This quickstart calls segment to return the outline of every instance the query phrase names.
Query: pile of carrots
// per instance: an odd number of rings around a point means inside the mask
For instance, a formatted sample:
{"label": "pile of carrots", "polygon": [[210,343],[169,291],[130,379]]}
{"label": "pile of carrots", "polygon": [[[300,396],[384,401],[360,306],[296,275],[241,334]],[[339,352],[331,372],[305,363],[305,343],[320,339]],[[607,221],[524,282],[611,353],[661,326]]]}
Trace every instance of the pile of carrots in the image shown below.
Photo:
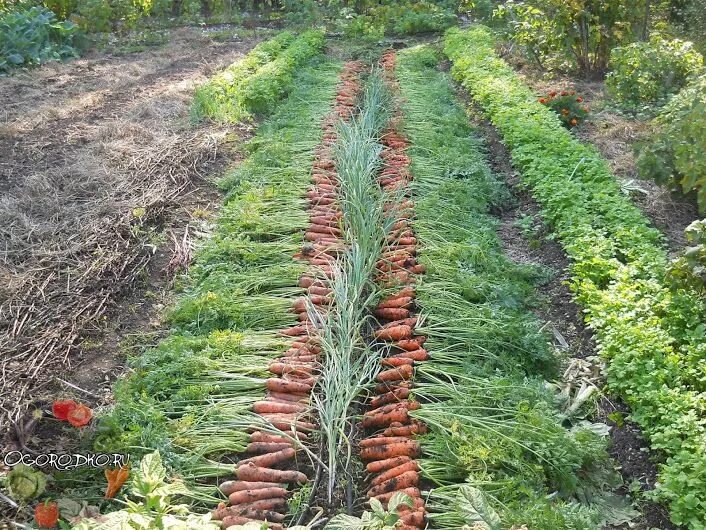
{"label": "pile of carrots", "polygon": [[324,310],[331,302],[327,279],[332,275],[332,261],[343,247],[340,229],[341,210],[337,202],[338,181],[333,160],[333,146],[337,140],[336,125],[340,118],[347,119],[353,114],[361,88],[359,74],[363,67],[362,63],[350,62],[345,65],[341,74],[334,109],[323,125],[324,132],[322,143],[316,151],[312,175],[312,184],[306,195],[309,205],[310,224],[305,234],[305,245],[295,257],[308,262],[312,268],[299,279],[299,286],[306,289],[306,295],[293,303],[292,311],[297,314],[299,324],[281,331],[281,335],[292,338],[291,346],[282,356],[270,364],[269,370],[274,376],[266,381],[267,397],[253,405],[253,411],[283,432],[281,436],[256,430],[250,434],[247,452],[254,455],[238,462],[235,471],[236,479],[222,483],[219,488],[229,498],[229,505],[222,503],[213,513],[214,520],[220,521],[223,528],[253,522],[266,523],[271,530],[281,530],[287,509],[288,484],[305,484],[309,479],[304,473],[290,468],[296,467],[297,442],[305,442],[316,427],[311,416],[310,403],[311,392],[316,382],[321,349],[317,342],[316,333],[308,318],[307,304],[311,303]]}
{"label": "pile of carrots", "polygon": [[[400,204],[388,204],[388,210],[396,215],[397,220],[389,237],[387,246],[377,265],[378,281],[387,286],[396,286],[397,291],[380,302],[374,312],[379,319],[387,322],[375,331],[376,338],[389,343],[392,354],[381,361],[384,368],[377,376],[376,396],[370,401],[370,409],[364,415],[362,425],[374,434],[360,442],[360,458],[367,462],[366,469],[371,475],[368,497],[378,499],[385,505],[397,491],[405,492],[412,499],[413,507],[399,507],[401,530],[425,528],[425,505],[419,489],[420,469],[416,460],[420,455],[420,443],[413,437],[426,432],[427,428],[424,424],[410,417],[409,412],[417,409],[420,405],[410,397],[413,381],[415,364],[428,360],[429,354],[424,348],[425,337],[414,334],[418,319],[414,316],[415,275],[424,274],[424,267],[416,261],[416,238],[410,223],[414,206],[411,198],[405,198]],[[410,158],[404,153],[409,143],[395,129],[395,124],[399,119],[399,110],[382,140],[384,148],[381,154],[385,164],[379,180],[381,187],[388,190],[408,189],[411,178],[409,170]],[[383,55],[382,62],[387,82],[394,88],[395,52],[389,51]]]}

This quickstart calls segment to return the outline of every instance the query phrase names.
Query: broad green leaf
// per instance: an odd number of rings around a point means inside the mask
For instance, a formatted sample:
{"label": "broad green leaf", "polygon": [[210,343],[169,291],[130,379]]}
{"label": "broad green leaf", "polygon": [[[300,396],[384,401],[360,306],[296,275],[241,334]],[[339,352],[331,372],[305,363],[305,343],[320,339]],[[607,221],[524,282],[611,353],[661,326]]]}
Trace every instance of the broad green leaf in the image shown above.
{"label": "broad green leaf", "polygon": [[472,486],[467,485],[460,488],[458,495],[458,500],[459,510],[465,519],[465,523],[480,526],[476,523],[481,523],[481,527],[487,530],[500,530],[501,521],[496,511],[488,504],[482,491]]}

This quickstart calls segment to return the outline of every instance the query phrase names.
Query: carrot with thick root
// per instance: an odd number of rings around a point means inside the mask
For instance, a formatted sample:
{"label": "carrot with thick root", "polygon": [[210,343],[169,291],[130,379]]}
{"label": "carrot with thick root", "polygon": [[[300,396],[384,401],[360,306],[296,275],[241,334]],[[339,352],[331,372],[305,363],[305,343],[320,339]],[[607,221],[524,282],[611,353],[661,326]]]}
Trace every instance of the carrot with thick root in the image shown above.
{"label": "carrot with thick root", "polygon": [[260,454],[271,453],[279,451],[288,447],[292,447],[292,442],[284,442],[280,443],[268,442],[250,442],[246,448],[247,452]]}
{"label": "carrot with thick root", "polygon": [[309,400],[309,395],[305,394],[283,393],[274,391],[270,391],[269,396],[279,401],[285,401],[295,403],[307,403]]}
{"label": "carrot with thick root", "polygon": [[391,356],[393,357],[381,359],[381,365],[385,367],[398,367],[406,365],[415,366],[415,360],[408,357]]}
{"label": "carrot with thick root", "polygon": [[389,492],[419,486],[419,472],[410,470],[372,487],[367,494],[368,497],[374,497]]}
{"label": "carrot with thick root", "polygon": [[239,491],[262,489],[267,488],[280,487],[281,484],[269,482],[257,482],[235,481],[224,481],[219,486],[220,491],[226,495]]}
{"label": "carrot with thick root", "polygon": [[389,412],[375,413],[364,416],[362,422],[363,428],[386,427],[395,422],[404,423],[402,424],[408,423],[410,419],[407,408],[397,408]]}
{"label": "carrot with thick root", "polygon": [[250,490],[245,490],[233,492],[229,496],[229,500],[232,505],[237,505],[261,500],[277,498],[283,498],[287,496],[287,489],[278,486],[276,487],[265,488]]}
{"label": "carrot with thick root", "polygon": [[245,517],[256,520],[267,521],[271,523],[279,523],[283,522],[287,517],[283,514],[279,513],[275,511],[267,510],[261,510],[247,509],[242,512],[242,516]]}
{"label": "carrot with thick root", "polygon": [[400,341],[404,339],[409,339],[412,337],[413,333],[412,327],[408,325],[398,325],[390,328],[382,328],[374,332],[375,337],[381,340],[390,341]]}
{"label": "carrot with thick root", "polygon": [[425,523],[425,513],[423,509],[422,510],[412,511],[405,513],[401,515],[400,519],[404,525],[411,526],[415,528],[423,528]]}
{"label": "carrot with thick root", "polygon": [[409,309],[402,308],[387,307],[383,308],[379,308],[374,311],[374,313],[377,317],[388,320],[398,320],[403,319],[409,317],[410,313]]}
{"label": "carrot with thick root", "polygon": [[289,402],[284,402],[272,400],[268,400],[264,401],[259,401],[254,403],[252,408],[253,412],[260,414],[261,413],[299,413],[307,411],[309,409],[306,405]]}
{"label": "carrot with thick root", "polygon": [[[419,489],[415,487],[410,488],[406,488],[398,491],[405,494],[414,500],[417,498],[421,498],[421,493]],[[384,504],[390,501],[392,497],[397,491],[377,495],[374,497]]]}
{"label": "carrot with thick root", "polygon": [[420,434],[424,434],[428,432],[428,427],[424,424],[415,420],[410,424],[406,425],[398,424],[392,424],[382,432],[382,436],[400,436],[409,437]]}
{"label": "carrot with thick root", "polygon": [[305,474],[298,471],[285,470],[281,470],[259,467],[253,463],[249,463],[245,465],[237,467],[235,471],[237,478],[244,481],[257,481],[283,483],[306,483],[308,480]]}
{"label": "carrot with thick root", "polygon": [[396,381],[383,383],[376,385],[375,390],[376,393],[381,394],[394,390],[398,388],[412,388],[413,382],[408,380],[404,381]]}
{"label": "carrot with thick root", "polygon": [[396,358],[401,359],[405,358],[420,362],[425,361],[429,359],[429,354],[424,348],[418,348],[420,349],[410,351],[406,351],[398,354],[393,355],[392,358]]}
{"label": "carrot with thick root", "polygon": [[292,447],[288,447],[275,452],[257,456],[243,460],[237,464],[238,466],[247,465],[252,463],[260,467],[271,467],[277,464],[294,458],[296,454],[296,450]]}
{"label": "carrot with thick root", "polygon": [[411,390],[407,388],[397,388],[397,389],[387,392],[372,399],[369,406],[373,409],[376,409],[382,406],[392,403],[396,403],[409,397]]}
{"label": "carrot with thick root", "polygon": [[409,308],[413,303],[413,297],[397,297],[395,298],[388,298],[378,304],[377,309],[400,308]]}
{"label": "carrot with thick root", "polygon": [[405,339],[401,340],[393,345],[400,349],[408,351],[413,351],[421,348],[421,347],[426,341],[426,337],[422,336],[417,336],[410,339]]}
{"label": "carrot with thick root", "polygon": [[366,465],[366,470],[370,473],[379,473],[399,466],[412,461],[412,458],[408,456],[398,456],[387,459],[372,461]]}
{"label": "carrot with thick root", "polygon": [[292,414],[270,414],[266,413],[260,415],[267,420],[278,429],[289,432],[291,430],[310,432],[315,430],[316,426],[314,423],[308,422],[298,419],[299,416]]}
{"label": "carrot with thick root", "polygon": [[291,438],[286,436],[281,435],[277,435],[260,431],[255,431],[250,434],[249,438],[251,442],[279,443],[288,443],[292,442]]}
{"label": "carrot with thick root", "polygon": [[361,450],[360,455],[361,459],[366,460],[383,460],[398,456],[409,456],[415,458],[420,455],[420,446],[418,441],[408,439],[402,442],[398,442],[393,444],[379,445],[367,448]]}
{"label": "carrot with thick root", "polygon": [[421,407],[420,403],[414,400],[405,400],[398,403],[393,403],[385,405],[373,411],[366,412],[366,415],[381,414],[385,414],[393,412],[398,409],[413,410],[417,410]]}
{"label": "carrot with thick root", "polygon": [[366,448],[380,445],[384,445],[407,441],[409,439],[405,437],[392,437],[374,436],[361,440],[359,444],[360,448]]}
{"label": "carrot with thick root", "polygon": [[396,381],[403,380],[407,380],[412,378],[414,374],[414,370],[412,366],[407,365],[403,365],[392,369],[383,371],[378,374],[376,380],[381,383],[386,382]]}
{"label": "carrot with thick root", "polygon": [[302,375],[306,377],[310,376],[314,372],[314,368],[310,365],[303,364],[287,363],[274,362],[269,365],[268,370],[272,373],[279,375],[289,374],[298,375]]}
{"label": "carrot with thick root", "polygon": [[276,392],[298,394],[307,394],[312,390],[312,385],[303,383],[275,378],[266,379],[266,388],[271,391]]}
{"label": "carrot with thick root", "polygon": [[416,461],[412,460],[388,470],[374,477],[371,483],[372,486],[376,486],[381,484],[391,479],[409,471],[419,472],[420,470],[418,463]]}

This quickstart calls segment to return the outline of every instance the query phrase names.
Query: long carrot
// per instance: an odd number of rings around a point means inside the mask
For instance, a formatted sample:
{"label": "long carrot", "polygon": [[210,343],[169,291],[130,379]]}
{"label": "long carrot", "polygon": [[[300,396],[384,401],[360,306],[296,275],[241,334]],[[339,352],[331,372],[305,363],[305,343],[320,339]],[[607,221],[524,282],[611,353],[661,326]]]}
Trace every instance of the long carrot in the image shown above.
{"label": "long carrot", "polygon": [[292,446],[292,441],[288,442],[282,442],[278,443],[270,442],[250,442],[246,448],[246,451],[252,453],[257,453],[261,454],[266,453],[273,453]]}
{"label": "long carrot", "polygon": [[302,394],[309,393],[313,385],[311,385],[298,382],[285,380],[277,378],[271,378],[266,380],[266,388],[271,391],[286,393],[297,393]]}
{"label": "long carrot", "polygon": [[406,425],[391,425],[382,432],[382,436],[403,436],[408,437],[428,432],[428,427],[424,424],[415,420],[413,423]]}
{"label": "long carrot", "polygon": [[381,365],[387,367],[398,367],[406,365],[414,366],[415,362],[414,360],[405,356],[400,357],[396,355],[389,358],[385,358],[381,360]]}
{"label": "long carrot", "polygon": [[291,363],[273,362],[268,366],[268,370],[272,373],[279,375],[289,374],[294,375],[301,375],[307,377],[311,375],[314,371],[313,367],[309,365],[298,363]]}
{"label": "long carrot", "polygon": [[413,460],[408,456],[398,456],[387,459],[372,461],[366,465],[366,470],[370,473],[379,473],[397,467]]}
{"label": "long carrot", "polygon": [[362,448],[366,448],[375,446],[380,445],[385,445],[394,444],[400,442],[404,442],[410,439],[403,437],[386,437],[376,436],[372,437],[366,438],[360,441],[359,446]]}
{"label": "long carrot", "polygon": [[404,358],[411,359],[418,362],[425,361],[429,359],[429,355],[427,351],[422,348],[410,351],[406,351],[402,353],[396,354],[391,357],[396,358]]}
{"label": "long carrot", "polygon": [[411,351],[418,349],[423,345],[427,338],[422,336],[417,336],[411,339],[404,339],[397,342],[394,346],[404,350]]}
{"label": "long carrot", "polygon": [[[308,293],[312,296],[323,296],[325,297],[331,294],[332,290],[326,287],[310,286],[308,289]],[[329,298],[325,299],[330,302]]]}
{"label": "long carrot", "polygon": [[265,488],[249,490],[236,491],[229,495],[229,500],[232,505],[235,505],[252,502],[259,500],[278,498],[283,498],[287,496],[287,489],[280,487],[272,487],[270,488]]}
{"label": "long carrot", "polygon": [[220,491],[227,495],[229,495],[237,491],[252,490],[276,487],[280,487],[281,484],[269,482],[256,482],[234,481],[225,481],[219,485]]}
{"label": "long carrot", "polygon": [[[407,495],[413,499],[420,498],[422,494],[418,488],[406,488],[398,491]],[[375,496],[375,498],[384,503],[388,502],[396,492],[390,492]]]}
{"label": "long carrot", "polygon": [[410,396],[411,390],[407,388],[398,388],[394,390],[375,397],[371,400],[370,405],[371,409],[376,409],[384,405],[398,402]]}
{"label": "long carrot", "polygon": [[238,467],[235,472],[238,479],[246,481],[258,481],[284,483],[306,483],[308,480],[305,474],[298,471],[281,470],[259,467],[251,463]]}
{"label": "long carrot", "polygon": [[411,379],[414,374],[414,370],[412,366],[408,365],[404,365],[402,366],[380,372],[377,376],[376,380],[379,382],[389,382],[394,381]]}
{"label": "long carrot", "polygon": [[394,411],[399,409],[412,410],[418,410],[420,406],[419,402],[412,400],[403,400],[397,403],[391,403],[380,407],[373,411],[366,412],[365,415],[380,414],[386,414]]}
{"label": "long carrot", "polygon": [[396,297],[394,298],[388,298],[378,304],[377,308],[378,310],[382,309],[395,308],[407,308],[411,306],[413,302],[413,297]]}
{"label": "long carrot", "polygon": [[402,325],[413,327],[417,325],[418,321],[418,317],[410,317],[408,318],[404,318],[397,321],[386,324],[382,329],[386,329]]}
{"label": "long carrot", "polygon": [[390,412],[367,415],[363,417],[362,424],[364,428],[381,427],[389,426],[392,422],[408,423],[410,419],[407,408],[398,408]]}
{"label": "long carrot", "polygon": [[420,472],[419,464],[414,460],[400,465],[390,469],[378,475],[372,479],[371,484],[373,486],[379,485],[408,471]]}
{"label": "long carrot", "polygon": [[405,441],[392,444],[387,444],[370,447],[360,450],[360,456],[362,460],[382,460],[398,456],[408,456],[416,458],[420,453],[420,444],[415,440],[405,440]]}
{"label": "long carrot", "polygon": [[278,331],[280,334],[286,336],[299,336],[308,334],[308,329],[306,325],[299,325],[295,326]]}
{"label": "long carrot", "polygon": [[378,308],[373,312],[377,317],[389,320],[398,320],[403,319],[409,317],[410,313],[409,309],[401,308],[393,308]]}
{"label": "long carrot", "polygon": [[425,521],[425,514],[423,510],[419,511],[408,512],[402,515],[400,519],[402,523],[406,525],[415,527],[420,528],[424,527]]}
{"label": "long carrot", "polygon": [[249,436],[249,440],[252,442],[280,443],[284,443],[291,442],[290,438],[280,435],[276,435],[259,431],[253,431]]}
{"label": "long carrot", "polygon": [[378,329],[375,333],[375,337],[382,340],[393,341],[398,341],[411,338],[413,334],[413,331],[411,327],[407,325],[399,325],[394,327]]}
{"label": "long carrot", "polygon": [[290,417],[286,417],[286,415],[263,414],[262,416],[270,422],[276,428],[289,433],[293,429],[299,433],[313,432],[316,428],[316,425],[310,422],[296,421]]}
{"label": "long carrot", "polygon": [[396,381],[392,382],[377,384],[374,391],[378,394],[382,394],[387,392],[392,391],[398,388],[412,388],[414,382],[410,381]]}
{"label": "long carrot", "polygon": [[277,464],[294,458],[296,454],[296,450],[292,447],[288,447],[278,451],[253,457],[240,461],[237,465],[238,467],[252,463],[259,467],[271,467]]}
{"label": "long carrot", "polygon": [[271,523],[279,523],[283,522],[286,518],[286,516],[282,514],[275,511],[269,510],[265,510],[247,509],[242,512],[242,516],[252,519],[257,520],[267,521]]}
{"label": "long carrot", "polygon": [[268,395],[280,401],[287,401],[295,403],[307,403],[309,400],[309,395],[307,394],[283,393],[274,391],[270,391]]}
{"label": "long carrot", "polygon": [[395,491],[408,488],[419,486],[419,472],[410,470],[372,487],[367,494],[368,497],[374,497],[391,491]]}

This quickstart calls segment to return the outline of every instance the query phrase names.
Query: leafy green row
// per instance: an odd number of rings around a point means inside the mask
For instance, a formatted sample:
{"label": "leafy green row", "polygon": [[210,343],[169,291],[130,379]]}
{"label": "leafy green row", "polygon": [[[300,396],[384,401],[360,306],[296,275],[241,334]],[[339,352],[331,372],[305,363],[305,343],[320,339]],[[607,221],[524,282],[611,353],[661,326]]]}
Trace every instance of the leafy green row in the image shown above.
{"label": "leafy green row", "polygon": [[669,502],[673,521],[697,530],[706,528],[706,392],[706,373],[702,367],[706,348],[703,320],[704,302],[683,291],[669,289],[664,278],[667,257],[660,233],[649,225],[642,213],[623,195],[607,165],[596,150],[575,140],[560,124],[556,116],[535,100],[531,90],[520,81],[511,67],[495,54],[493,36],[488,28],[476,27],[466,31],[451,30],[447,33],[445,51],[454,63],[452,72],[490,117],[502,136],[523,179],[541,205],[544,218],[552,226],[572,262],[572,286],[577,302],[585,308],[587,322],[594,329],[601,354],[609,361],[608,382],[631,406],[634,418],[649,437],[653,448],[664,452],[666,460],[660,467],[659,497]]}
{"label": "leafy green row", "polygon": [[429,338],[425,344],[432,358],[417,369],[419,384],[414,393],[423,405],[415,414],[430,426],[430,433],[422,438],[422,470],[425,477],[441,487],[432,490],[428,503],[432,528],[456,529],[484,522],[480,527],[494,530],[524,525],[530,528],[597,529],[600,519],[598,512],[576,501],[577,496],[603,495],[591,482],[611,478],[603,438],[584,428],[565,429],[561,424],[568,419],[560,412],[555,393],[546,387],[544,377],[556,375],[557,362],[536,317],[527,309],[535,286],[545,276],[538,268],[516,264],[504,256],[496,233],[498,221],[489,215],[490,208],[508,195],[486,165],[484,149],[456,99],[449,79],[436,68],[439,58],[428,46],[407,49],[398,54],[397,72],[403,103],[405,133],[410,140],[416,217],[414,228],[420,243],[419,257],[428,270],[417,286],[417,300],[425,320],[420,332]]}
{"label": "leafy green row", "polygon": [[323,32],[316,30],[310,30],[297,37],[286,31],[258,45],[242,59],[229,67],[196,90],[191,115],[196,119],[207,117],[218,121],[235,123],[247,119],[251,119],[253,114],[267,114],[275,104],[291,90],[295,72],[312,58],[320,53],[324,45]]}
{"label": "leafy green row", "polygon": [[268,363],[289,344],[277,331],[298,322],[289,310],[295,297],[303,293],[297,282],[305,267],[292,258],[301,247],[307,222],[304,193],[309,182],[314,149],[321,139],[321,122],[334,97],[339,64],[327,61],[298,73],[291,96],[269,120],[263,123],[248,147],[251,155],[228,175],[223,184],[231,193],[217,221],[214,233],[198,251],[195,263],[184,281],[184,291],[170,317],[172,332],[158,346],[131,360],[133,374],[120,382],[116,389],[116,408],[102,423],[96,446],[101,449],[127,451],[136,456],[157,448],[167,466],[185,480],[193,498],[212,508],[222,494],[202,479],[233,472],[228,456],[243,451],[248,440],[244,428],[256,420],[250,411],[253,402],[263,398]]}

